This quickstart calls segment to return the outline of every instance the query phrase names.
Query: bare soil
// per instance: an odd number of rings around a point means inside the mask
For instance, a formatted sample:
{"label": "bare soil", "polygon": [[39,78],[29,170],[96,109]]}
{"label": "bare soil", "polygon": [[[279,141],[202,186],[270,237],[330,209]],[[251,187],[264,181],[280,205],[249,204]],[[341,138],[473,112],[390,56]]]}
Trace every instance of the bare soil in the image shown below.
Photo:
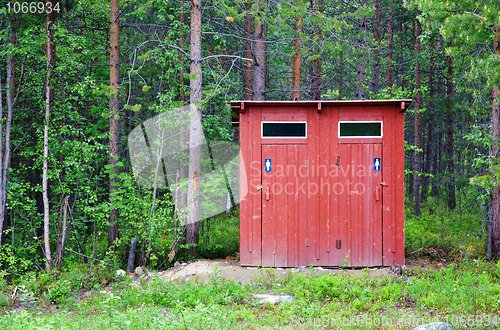
{"label": "bare soil", "polygon": [[[282,278],[289,272],[293,274],[305,274],[310,273],[310,269],[305,267],[293,268],[276,268],[268,270],[266,268],[248,267],[242,267],[239,261],[229,258],[217,260],[200,259],[188,262],[158,273],[159,276],[167,280],[175,280],[195,282],[196,279],[205,283],[210,283],[210,276],[214,274],[215,267],[217,267],[218,275],[228,279],[232,279],[236,283],[240,282],[243,284],[251,283],[257,278],[269,276],[269,272],[273,272],[275,277]],[[366,270],[371,278],[385,276],[394,276],[400,273],[401,268],[395,267],[374,267],[367,270],[361,269],[348,269],[317,267],[313,267],[314,272],[318,275],[330,273],[335,275],[346,273],[350,276],[361,276]],[[438,269],[446,266],[447,262],[420,258],[406,261],[406,269]]]}

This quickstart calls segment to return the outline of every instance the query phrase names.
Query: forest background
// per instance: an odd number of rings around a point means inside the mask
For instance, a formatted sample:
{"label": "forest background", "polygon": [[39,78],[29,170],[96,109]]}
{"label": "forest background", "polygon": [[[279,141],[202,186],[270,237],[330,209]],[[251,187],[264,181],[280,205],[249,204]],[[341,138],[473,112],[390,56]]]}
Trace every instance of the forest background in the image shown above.
{"label": "forest background", "polygon": [[[161,269],[171,266],[176,260],[197,257],[224,257],[238,252],[238,210],[235,206],[223,214],[184,227],[175,209],[170,189],[140,187],[134,179],[127,140],[129,133],[151,118],[189,103],[198,105],[206,140],[238,142],[238,130],[231,125],[232,112],[228,103],[233,100],[327,100],[413,98],[405,117],[406,217],[405,232],[407,255],[430,254],[480,255],[495,258],[500,252],[499,140],[500,30],[500,4],[495,1],[378,0],[340,1],[204,1],[50,0],[40,6],[38,2],[4,2],[0,8],[0,213],[0,265],[1,276],[56,269],[84,262],[92,265],[102,261],[122,268],[127,262],[131,245],[137,256],[128,269],[138,265]],[[189,173],[179,174],[190,180]]]}

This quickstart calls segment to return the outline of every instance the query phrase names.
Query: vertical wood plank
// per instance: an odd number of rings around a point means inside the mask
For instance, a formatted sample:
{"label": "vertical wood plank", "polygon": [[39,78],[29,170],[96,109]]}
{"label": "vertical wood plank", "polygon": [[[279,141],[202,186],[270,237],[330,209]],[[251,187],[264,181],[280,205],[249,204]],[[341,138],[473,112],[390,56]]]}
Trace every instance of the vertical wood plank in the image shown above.
{"label": "vertical wood plank", "polygon": [[298,244],[299,250],[299,265],[309,265],[308,253],[308,249],[306,246],[306,238],[308,238],[308,230],[307,223],[308,219],[307,215],[308,211],[307,207],[308,203],[307,198],[307,176],[305,175],[307,170],[306,166],[307,162],[307,153],[306,146],[299,146],[298,168],[297,181],[297,200],[299,212],[298,211],[299,240]]}
{"label": "vertical wood plank", "polygon": [[349,153],[349,145],[345,144],[339,144],[340,165],[338,167],[338,185],[333,187],[335,195],[337,194],[339,202],[339,212],[338,210],[339,218],[339,236],[338,238],[341,242],[341,248],[339,251],[339,263],[342,262],[347,258],[347,266],[352,266],[351,229],[350,199],[347,190],[347,183],[348,175],[346,168],[350,160]]}
{"label": "vertical wood plank", "polygon": [[358,184],[358,178],[354,175],[356,166],[362,156],[362,152],[361,145],[357,144],[350,144],[349,157],[349,161],[347,189],[348,195],[351,202],[350,209],[351,207],[351,240],[352,266],[356,267],[361,266],[361,254],[362,250],[361,245],[361,216],[362,214],[360,208],[362,206],[359,202],[360,198],[357,193],[353,193],[355,184]]}
{"label": "vertical wood plank", "polygon": [[297,147],[296,145],[288,145],[286,151],[286,161],[285,172],[287,179],[284,188],[284,192],[286,199],[286,203],[287,221],[286,225],[288,229],[286,240],[286,267],[296,267],[297,262],[296,255],[297,228],[296,223],[296,219],[297,207],[295,199],[295,177],[296,179],[295,171],[297,159],[296,157]]}
{"label": "vertical wood plank", "polygon": [[398,107],[394,107],[392,110],[395,116],[395,124],[393,129],[395,133],[395,137],[394,142],[395,148],[394,152],[395,156],[395,169],[394,173],[395,179],[395,249],[394,263],[400,265],[405,265],[405,248],[404,225],[404,113],[400,113]]}
{"label": "vertical wood plank", "polygon": [[[252,170],[250,175],[255,180],[249,189],[256,189],[255,184],[262,184],[262,155],[261,138],[260,125],[262,114],[262,106],[249,106],[246,111],[248,111],[250,116],[250,124],[251,144],[251,161],[255,169],[260,168],[257,170]],[[259,194],[251,194],[252,198],[249,199],[250,203],[251,213],[252,251],[251,255],[252,265],[262,265],[262,189]]]}
{"label": "vertical wood plank", "polygon": [[317,221],[318,221],[316,200],[317,196],[317,188],[315,168],[317,165],[316,161],[317,149],[317,115],[318,117],[317,111],[313,108],[308,108],[308,123],[307,160],[307,168],[306,181],[307,183],[305,187],[307,195],[307,235],[306,240],[307,250],[307,264],[317,265],[317,260],[320,256],[315,253],[317,252],[316,248],[320,242],[317,242]]}
{"label": "vertical wood plank", "polygon": [[329,148],[330,152],[329,157],[329,161],[330,167],[328,168],[329,172],[330,194],[330,217],[329,222],[331,230],[330,237],[330,242],[329,265],[332,266],[340,266],[340,256],[341,250],[336,248],[336,241],[345,237],[345,233],[341,233],[339,228],[340,222],[339,207],[340,209],[339,199],[340,195],[338,190],[339,184],[338,166],[336,164],[337,156],[340,155],[338,139],[338,107],[330,106],[327,109],[329,116],[328,125],[330,130],[329,139],[330,144]]}
{"label": "vertical wood plank", "polygon": [[[381,185],[381,171],[379,172],[374,172],[373,182],[374,186],[374,189],[378,189],[380,198],[379,201],[374,200],[373,207],[373,240],[372,238],[373,246],[373,266],[377,266],[382,265],[382,194],[381,190],[383,189]],[[383,161],[382,149],[381,144],[374,144],[374,157],[379,158]],[[383,162],[381,166],[384,166]]]}
{"label": "vertical wood plank", "polygon": [[394,263],[395,242],[394,241],[395,237],[394,233],[395,229],[394,216],[394,190],[395,184],[393,176],[394,166],[395,151],[394,144],[395,139],[394,128],[394,107],[383,107],[383,149],[382,153],[384,157],[382,161],[382,180],[389,186],[382,187],[383,217],[383,265],[393,265]]}
{"label": "vertical wood plank", "polygon": [[275,179],[275,185],[272,190],[271,200],[273,198],[275,207],[274,211],[276,216],[275,227],[275,233],[275,267],[286,267],[286,254],[287,256],[286,246],[288,231],[286,209],[287,211],[286,197],[286,193],[284,192],[284,188],[288,180],[285,170],[286,170],[287,158],[287,145],[279,145],[275,147],[276,152],[273,167],[273,176]]}
{"label": "vertical wood plank", "polygon": [[323,110],[319,116],[319,125],[318,144],[319,148],[318,157],[318,167],[316,175],[318,188],[319,192],[316,201],[319,212],[318,216],[319,220],[318,229],[318,252],[320,256],[319,265],[329,266],[329,255],[331,251],[330,247],[331,225],[330,221],[331,217],[331,206],[330,201],[331,185],[329,175],[330,153],[330,146],[332,142],[330,132],[330,122],[331,114],[328,108]]}
{"label": "vertical wood plank", "polygon": [[372,225],[373,219],[373,212],[372,203],[374,202],[373,167],[373,144],[361,144],[359,146],[361,150],[361,162],[357,163],[355,176],[358,183],[354,188],[357,192],[357,197],[360,203],[360,234],[361,240],[360,249],[361,259],[361,266],[372,266],[372,253],[373,239],[372,241],[373,231]]}
{"label": "vertical wood plank", "polygon": [[[249,200],[253,191],[251,185],[250,166],[250,159],[248,151],[248,148],[240,148],[240,164],[239,175],[241,183],[245,180],[245,184],[241,184],[240,185],[239,189],[240,203],[240,222],[239,220],[240,231],[239,235],[240,239],[240,261],[241,265],[252,265],[250,255],[252,250],[251,231],[252,229],[250,225],[250,213]],[[249,137],[249,117],[248,113],[240,114],[240,121],[239,136],[240,146],[250,145],[251,141]],[[245,195],[244,188],[246,184],[249,194]]]}

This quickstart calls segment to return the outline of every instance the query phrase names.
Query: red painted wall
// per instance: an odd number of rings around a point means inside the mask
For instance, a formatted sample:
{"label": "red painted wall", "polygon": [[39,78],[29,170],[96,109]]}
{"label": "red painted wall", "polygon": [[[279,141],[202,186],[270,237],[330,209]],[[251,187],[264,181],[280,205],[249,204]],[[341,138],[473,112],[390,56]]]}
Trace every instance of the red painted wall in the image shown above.
{"label": "red painted wall", "polygon": [[[240,259],[242,265],[270,267],[325,266],[339,266],[347,259],[347,266],[358,267],[404,264],[404,110],[411,100],[385,100],[381,101],[322,101],[278,102],[239,101],[231,102],[232,108],[239,110],[240,144],[240,196],[244,196],[240,201]],[[307,138],[261,138],[261,121],[307,121]],[[338,121],[382,121],[383,137],[363,138],[338,138]],[[264,158],[272,158],[273,172],[264,172]],[[381,158],[381,172],[373,171],[374,158]]]}

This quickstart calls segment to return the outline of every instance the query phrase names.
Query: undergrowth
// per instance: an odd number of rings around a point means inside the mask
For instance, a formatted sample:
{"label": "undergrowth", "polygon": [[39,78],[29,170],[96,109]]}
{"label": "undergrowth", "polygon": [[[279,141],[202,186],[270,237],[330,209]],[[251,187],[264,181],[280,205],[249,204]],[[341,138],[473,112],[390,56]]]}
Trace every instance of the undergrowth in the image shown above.
{"label": "undergrowth", "polygon": [[[490,320],[489,330],[494,319],[498,320],[500,308],[500,263],[489,262],[479,259],[468,260],[464,259],[439,270],[427,270],[419,269],[407,270],[400,276],[370,277],[368,270],[360,276],[350,276],[343,270],[333,274],[316,275],[312,267],[307,274],[294,274],[290,272],[283,278],[276,276],[273,269],[261,270],[261,274],[251,284],[243,285],[220,276],[218,269],[214,267],[209,284],[198,282],[169,281],[155,276],[145,279],[133,281],[127,277],[119,278],[110,277],[107,283],[85,288],[82,279],[74,274],[75,270],[63,272],[56,278],[35,277],[39,285],[33,286],[34,279],[24,279],[15,284],[3,284],[2,295],[9,303],[3,304],[0,316],[0,328],[5,329],[31,328],[120,329],[131,327],[135,329],[222,329],[237,328],[246,329],[268,327],[296,329],[310,329],[315,319],[330,324],[336,320],[356,320],[361,323],[361,317],[382,318],[393,325],[379,326],[364,324],[350,329],[411,329],[405,326],[399,327],[392,326],[403,319],[427,320],[431,316],[437,316],[441,320],[450,320],[461,317],[474,316],[477,327],[468,327],[480,330],[486,319]],[[267,293],[291,295],[294,300],[288,303],[274,304],[260,304],[253,295],[257,293]],[[13,302],[10,298],[15,287],[22,288]],[[29,304],[25,295],[22,301],[23,294],[32,297]],[[481,324],[477,323],[478,315],[482,317]]]}

